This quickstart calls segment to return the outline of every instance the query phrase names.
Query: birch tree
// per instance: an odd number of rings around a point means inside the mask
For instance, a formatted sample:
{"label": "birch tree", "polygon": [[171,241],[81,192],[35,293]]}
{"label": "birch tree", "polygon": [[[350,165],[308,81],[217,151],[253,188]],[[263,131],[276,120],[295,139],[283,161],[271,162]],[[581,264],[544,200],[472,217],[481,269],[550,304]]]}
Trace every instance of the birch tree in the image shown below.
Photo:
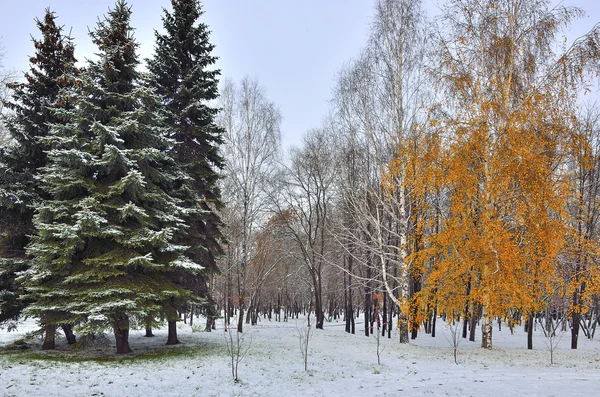
{"label": "birch tree", "polygon": [[[398,156],[398,151],[413,132],[425,96],[423,73],[426,57],[426,36],[420,2],[397,0],[381,0],[376,3],[376,8],[373,29],[367,46],[358,59],[341,73],[336,94],[336,106],[342,130],[354,141],[363,143],[366,155],[365,168],[359,177],[363,178],[362,189],[350,189],[345,199],[351,215],[356,218],[352,223],[355,230],[347,229],[346,234],[367,253],[367,270],[364,276],[383,288],[392,302],[401,310],[401,341],[408,342],[408,301],[410,297],[411,275],[406,262],[410,215],[408,192],[406,188],[406,176],[401,166],[391,178],[395,181],[383,189],[389,163]],[[373,286],[367,281],[365,296],[366,301]]]}
{"label": "birch tree", "polygon": [[564,244],[564,223],[560,221],[564,214],[566,192],[561,167],[573,118],[574,105],[584,69],[597,64],[597,33],[588,36],[560,55],[554,53],[556,34],[583,13],[580,9],[559,6],[551,10],[546,0],[530,1],[456,0],[444,7],[439,33],[439,62],[438,85],[444,95],[444,102],[430,126],[441,124],[446,138],[446,173],[444,184],[450,195],[450,216],[431,241],[430,259],[443,254],[437,270],[428,277],[427,289],[436,293],[446,313],[462,313],[464,319],[482,310],[482,347],[492,348],[492,317],[506,313],[511,306],[520,308],[532,322],[533,315],[544,306],[544,297],[556,273],[556,259]]}
{"label": "birch tree", "polygon": [[[269,202],[269,192],[280,153],[280,134],[281,115],[275,104],[268,100],[263,89],[257,81],[246,77],[237,85],[230,81],[225,81],[222,88],[220,105],[222,111],[219,117],[219,123],[225,130],[225,144],[223,148],[223,155],[226,160],[225,176],[223,182],[223,195],[226,205],[223,218],[227,224],[226,233],[228,243],[225,249],[227,266],[232,267],[236,284],[235,289],[239,306],[238,331],[242,333],[244,312],[250,304],[247,300],[247,269],[257,253],[256,245],[257,230],[268,221],[267,206]],[[232,288],[232,269],[226,269],[229,280],[228,285]],[[228,294],[235,292],[230,290]]]}

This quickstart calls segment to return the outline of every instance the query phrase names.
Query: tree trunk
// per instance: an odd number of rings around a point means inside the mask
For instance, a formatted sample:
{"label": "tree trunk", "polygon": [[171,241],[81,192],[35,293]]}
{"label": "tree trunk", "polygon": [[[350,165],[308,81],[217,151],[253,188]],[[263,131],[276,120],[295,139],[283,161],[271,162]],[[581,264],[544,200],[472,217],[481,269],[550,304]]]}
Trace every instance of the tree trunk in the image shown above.
{"label": "tree trunk", "polygon": [[368,291],[367,287],[369,286],[365,287],[364,316],[365,337],[370,335],[369,329],[370,331],[369,325],[370,319],[371,297],[370,293]]}
{"label": "tree trunk", "polygon": [[352,279],[351,277],[353,265],[353,257],[351,253],[348,258],[348,276],[347,274],[348,280],[348,300],[347,311],[349,319],[349,331],[351,334],[355,334],[355,318],[353,310],[354,308],[353,302],[352,285]]}
{"label": "tree trunk", "polygon": [[469,341],[474,342],[475,340],[477,321],[477,314],[476,314],[474,309],[472,310],[470,321],[470,328]]}
{"label": "tree trunk", "polygon": [[470,298],[469,298],[471,291],[471,283],[470,279],[467,283],[466,292],[467,301],[465,304],[463,315],[464,316],[462,334],[462,338],[465,339],[467,338],[467,328],[470,317],[469,316]]}
{"label": "tree trunk", "polygon": [[482,348],[492,349],[492,333],[493,327],[492,318],[484,314],[482,320],[482,339],[481,344]]}
{"label": "tree trunk", "polygon": [[316,326],[315,324],[316,329],[323,329],[324,327],[324,313],[322,305],[320,293],[318,293],[315,289],[315,308],[316,322]]}
{"label": "tree trunk", "polygon": [[129,330],[129,319],[126,313],[119,312],[114,315],[114,319],[112,324],[115,338],[116,342],[117,354],[126,354],[132,352],[128,342]]}
{"label": "tree trunk", "polygon": [[403,313],[399,313],[399,340],[401,344],[409,343],[409,326],[408,321],[406,317]]}
{"label": "tree trunk", "polygon": [[387,330],[387,322],[388,324],[387,315],[387,294],[384,293],[383,296],[382,321],[383,325],[381,328],[382,332],[381,336],[385,337],[385,334]]}
{"label": "tree trunk", "polygon": [[528,317],[526,325],[527,325],[527,349],[531,350],[532,348],[533,350],[533,329],[534,315],[530,314]]}
{"label": "tree trunk", "polygon": [[240,302],[239,312],[238,315],[237,332],[241,333],[243,332],[243,328],[244,312],[243,303]]}
{"label": "tree trunk", "polygon": [[149,315],[146,319],[145,324],[145,337],[154,337],[154,335],[152,329],[152,319]]}
{"label": "tree trunk", "polygon": [[[418,307],[416,305],[414,301],[411,301],[411,318],[410,323],[411,339],[416,339],[418,335],[418,332],[420,324],[416,320],[418,311]],[[411,277],[411,298],[417,293],[421,291],[421,283],[419,279],[415,277]]]}
{"label": "tree trunk", "polygon": [[571,349],[577,349],[578,343],[578,338],[580,327],[580,313],[575,310],[574,309],[572,314],[571,335]]}
{"label": "tree trunk", "polygon": [[177,336],[177,321],[175,320],[168,320],[168,337],[166,345],[175,345],[180,343]]}
{"label": "tree trunk", "polygon": [[388,338],[391,339],[392,330],[393,324],[393,312],[395,305],[391,304],[389,305],[388,314]]}
{"label": "tree trunk", "polygon": [[276,321],[281,322],[281,299],[280,294],[277,294],[277,301],[275,313],[275,319]]}
{"label": "tree trunk", "polygon": [[324,312],[322,298],[322,292],[321,273],[319,268],[312,268],[310,272],[313,284],[313,291],[315,310],[316,323],[315,326],[316,329],[323,329],[324,325]]}
{"label": "tree trunk", "polygon": [[260,312],[260,303],[261,305],[260,298],[259,300],[258,298],[251,316],[251,325],[257,325],[258,320]]}
{"label": "tree trunk", "polygon": [[435,303],[432,319],[431,333],[431,337],[435,337],[436,335],[436,330],[437,312],[437,302]]}
{"label": "tree trunk", "polygon": [[72,345],[76,343],[76,337],[74,334],[72,330],[72,326],[69,324],[62,324],[61,326],[65,335],[68,345]]}
{"label": "tree trunk", "polygon": [[250,298],[250,304],[248,305],[248,309],[246,315],[245,323],[248,324],[250,324],[251,320],[252,312],[253,314],[254,306],[255,304],[254,299]]}
{"label": "tree trunk", "polygon": [[56,325],[52,324],[49,324],[45,325],[45,330],[44,341],[42,345],[42,350],[51,350],[55,349],[55,341],[56,329]]}
{"label": "tree trunk", "polygon": [[207,320],[205,328],[205,332],[211,332],[214,322],[214,318],[211,314],[207,315]]}

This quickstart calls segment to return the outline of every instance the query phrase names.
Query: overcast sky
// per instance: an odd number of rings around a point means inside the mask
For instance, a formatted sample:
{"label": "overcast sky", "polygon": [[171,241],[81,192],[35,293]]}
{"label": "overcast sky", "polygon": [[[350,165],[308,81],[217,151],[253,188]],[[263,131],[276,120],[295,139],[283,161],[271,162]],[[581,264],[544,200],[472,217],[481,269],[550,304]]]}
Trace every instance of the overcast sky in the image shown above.
{"label": "overcast sky", "polygon": [[[218,65],[222,70],[222,76],[237,81],[246,75],[257,78],[265,88],[267,95],[280,109],[284,118],[282,126],[284,145],[299,144],[302,134],[311,128],[318,127],[328,111],[331,94],[338,71],[358,54],[367,38],[375,0],[203,0],[204,13],[203,20],[211,29],[211,42],[216,45],[215,53],[220,59]],[[0,0],[0,35],[5,51],[4,66],[20,70],[27,69],[28,57],[34,52],[29,35],[41,36],[34,23],[34,17],[42,18],[47,6],[57,13],[58,21],[75,38],[76,56],[81,61],[96,51],[87,34],[88,27],[93,28],[98,18],[114,5],[115,0]],[[143,59],[151,55],[154,43],[153,29],[161,29],[162,7],[170,7],[169,0],[129,0],[132,7],[132,24],[136,30],[135,36],[141,45],[140,51]],[[590,16],[577,22],[569,37],[576,37],[588,31],[600,20],[600,0],[573,0],[563,2],[564,5],[576,5],[585,9]]]}

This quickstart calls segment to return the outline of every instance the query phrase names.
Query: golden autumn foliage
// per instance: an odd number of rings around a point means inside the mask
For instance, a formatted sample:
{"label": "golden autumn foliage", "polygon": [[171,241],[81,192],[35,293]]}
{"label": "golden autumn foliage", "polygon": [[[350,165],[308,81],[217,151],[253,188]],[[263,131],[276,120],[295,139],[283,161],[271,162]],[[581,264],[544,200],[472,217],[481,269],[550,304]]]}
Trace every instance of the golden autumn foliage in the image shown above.
{"label": "golden autumn foliage", "polygon": [[[573,181],[567,166],[573,143],[573,131],[577,125],[576,106],[585,67],[597,64],[598,54],[590,43],[598,39],[592,35],[558,57],[553,51],[557,32],[583,13],[579,9],[559,7],[550,10],[548,1],[529,1],[455,0],[448,4],[443,14],[446,30],[440,39],[439,64],[435,76],[445,103],[432,107],[428,120],[400,143],[396,158],[390,163],[384,185],[400,180],[407,193],[411,214],[408,262],[413,276],[422,281],[421,290],[413,294],[411,317],[417,325],[429,316],[435,306],[448,320],[467,319],[480,313],[488,320],[496,316],[505,317],[517,309],[527,317],[542,310],[562,286],[563,296],[580,291],[578,299],[586,299],[585,285],[598,286],[597,267],[585,266],[598,251],[570,221],[568,205],[573,195]],[[569,281],[564,282],[565,269],[559,265],[565,256],[575,257],[579,266],[569,267]],[[587,160],[580,158],[581,168]]]}

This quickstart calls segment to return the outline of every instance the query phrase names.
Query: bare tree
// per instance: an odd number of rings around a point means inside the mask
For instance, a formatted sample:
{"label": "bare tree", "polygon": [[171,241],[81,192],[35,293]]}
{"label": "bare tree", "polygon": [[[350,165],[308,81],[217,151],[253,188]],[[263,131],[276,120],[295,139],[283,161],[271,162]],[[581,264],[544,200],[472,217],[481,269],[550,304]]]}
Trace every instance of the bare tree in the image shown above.
{"label": "bare tree", "polygon": [[457,354],[458,350],[461,340],[461,335],[460,330],[461,326],[460,322],[453,319],[446,323],[446,328],[450,335],[444,334],[446,339],[453,349],[453,355],[455,364],[458,364],[457,359]]}
{"label": "bare tree", "polygon": [[225,81],[221,90],[220,105],[222,109],[218,122],[226,131],[223,153],[226,163],[225,173],[222,189],[226,206],[223,216],[227,227],[225,232],[228,243],[226,247],[225,269],[228,280],[228,297],[233,293],[233,273],[235,273],[237,300],[239,306],[238,323],[238,332],[242,332],[244,315],[247,304],[246,300],[248,296],[246,289],[247,268],[256,253],[255,244],[256,232],[268,219],[266,211],[269,196],[266,191],[270,188],[280,151],[280,131],[281,115],[275,105],[267,99],[264,90],[257,81],[246,77],[237,85],[230,81]]}
{"label": "bare tree", "polygon": [[332,243],[331,234],[331,213],[335,191],[335,180],[338,166],[335,156],[331,155],[333,145],[332,130],[328,127],[312,130],[304,138],[304,144],[301,148],[292,150],[290,154],[291,164],[281,175],[278,195],[274,199],[280,214],[286,213],[290,215],[280,218],[286,222],[286,229],[289,237],[295,244],[297,250],[291,251],[299,256],[298,260],[303,263],[310,276],[316,316],[316,329],[323,329],[324,320],[323,293],[323,280],[324,268],[328,266]]}
{"label": "bare tree", "polygon": [[[345,157],[350,156],[352,160],[341,163],[346,167],[342,191],[347,221],[341,238],[350,256],[358,261],[364,268],[365,311],[370,307],[370,294],[381,287],[401,311],[401,342],[408,342],[408,314],[406,309],[411,290],[409,269],[406,263],[411,216],[405,171],[401,166],[384,189],[383,185],[390,174],[389,169],[391,161],[398,158],[398,153],[414,130],[425,100],[425,81],[423,73],[426,60],[426,38],[420,1],[380,0],[376,4],[376,10],[372,33],[367,46],[358,59],[341,73],[335,99],[339,128],[347,143]],[[356,156],[356,147],[360,147],[360,160]],[[351,169],[360,163],[359,169]]]}
{"label": "bare tree", "polygon": [[230,358],[231,373],[234,383],[239,382],[238,371],[240,362],[245,358],[252,345],[252,339],[249,335],[249,331],[242,332],[238,331],[234,331],[230,328],[227,328],[225,335],[225,339],[229,360]]}
{"label": "bare tree", "polygon": [[303,327],[297,328],[299,343],[300,350],[304,365],[304,370],[307,371],[308,369],[309,345],[309,343],[312,338],[311,332],[310,311],[307,317],[307,323],[306,328]]}

